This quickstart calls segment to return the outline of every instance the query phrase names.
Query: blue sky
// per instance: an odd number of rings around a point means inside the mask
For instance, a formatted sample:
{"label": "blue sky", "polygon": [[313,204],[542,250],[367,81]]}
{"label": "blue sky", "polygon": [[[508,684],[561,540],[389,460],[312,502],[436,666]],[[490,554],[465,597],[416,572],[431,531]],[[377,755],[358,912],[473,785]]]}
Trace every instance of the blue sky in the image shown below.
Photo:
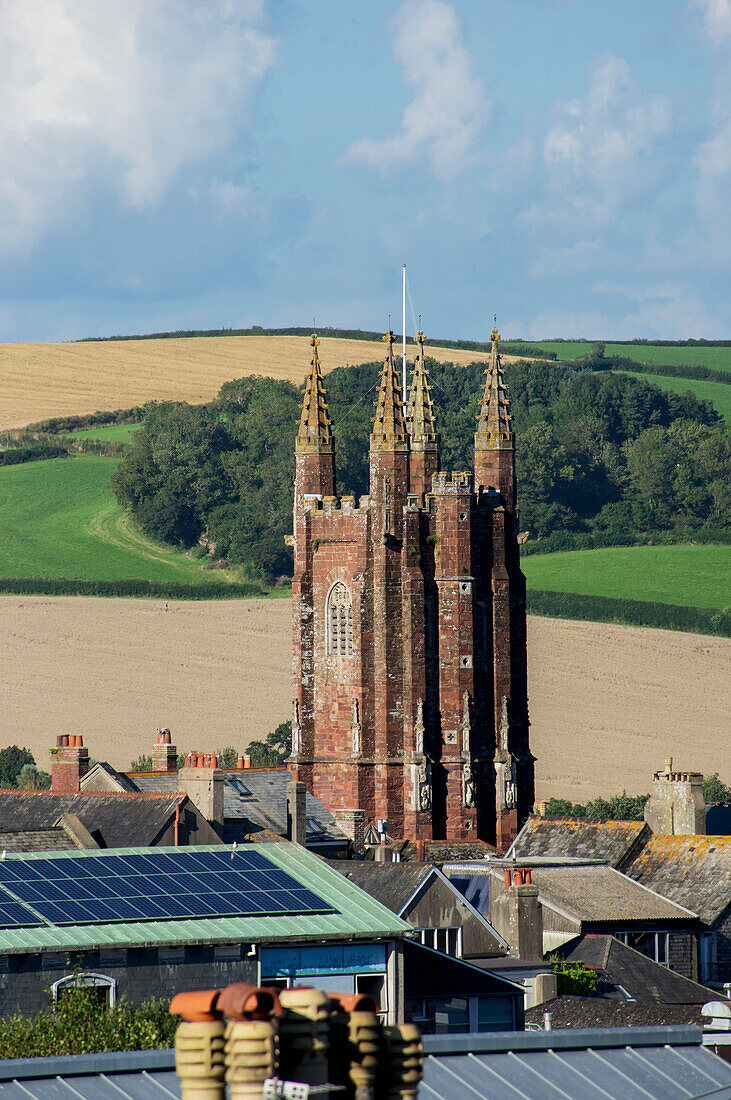
{"label": "blue sky", "polygon": [[198,0],[0,0],[0,341],[61,339],[175,329],[322,324],[379,329],[400,312],[401,264],[406,262],[414,302],[428,336],[485,339],[495,312],[506,337],[731,338],[728,289],[731,248],[731,0],[395,0]]}

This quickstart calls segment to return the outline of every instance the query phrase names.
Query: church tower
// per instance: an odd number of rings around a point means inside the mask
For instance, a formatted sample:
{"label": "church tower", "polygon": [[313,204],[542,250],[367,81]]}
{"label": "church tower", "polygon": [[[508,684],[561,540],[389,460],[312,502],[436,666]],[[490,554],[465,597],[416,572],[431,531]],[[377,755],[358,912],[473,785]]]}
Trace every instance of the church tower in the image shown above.
{"label": "church tower", "polygon": [[525,610],[525,584],[519,565],[514,442],[500,363],[498,332],[493,330],[491,355],[475,440],[475,472],[441,473],[435,419],[421,331],[407,405],[393,355],[393,332],[384,336],[385,350],[370,446],[370,495],[336,498],[334,448],[315,334],[296,446],[293,605],[294,703],[291,772],[338,815],[360,808],[368,821],[386,820],[392,836],[415,839],[483,839],[505,848],[516,834],[533,805],[533,763],[528,740]]}

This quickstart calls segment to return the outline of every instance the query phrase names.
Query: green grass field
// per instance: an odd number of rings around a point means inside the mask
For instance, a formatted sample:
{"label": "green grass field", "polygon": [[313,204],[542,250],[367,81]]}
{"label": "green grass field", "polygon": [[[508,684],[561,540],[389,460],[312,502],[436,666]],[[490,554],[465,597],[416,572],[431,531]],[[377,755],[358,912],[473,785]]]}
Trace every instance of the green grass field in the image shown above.
{"label": "green grass field", "polygon": [[[725,370],[731,372],[731,347],[668,347],[639,344],[632,345],[605,343],[605,355],[610,356],[615,355],[628,357],[640,363],[649,364],[702,366],[718,370]],[[528,351],[533,348],[539,348],[556,353],[559,359],[573,359],[590,354],[592,350],[592,341],[548,341],[525,342],[522,346]],[[509,344],[510,340],[506,338],[504,343]]]}
{"label": "green grass field", "polygon": [[118,459],[87,455],[78,457],[41,461],[0,468],[0,576],[103,580],[140,579],[204,584],[232,579],[227,571],[204,571],[200,562],[183,553],[154,543],[139,532],[113,497],[108,480],[118,464]]}
{"label": "green grass field", "polygon": [[657,385],[661,388],[676,393],[684,393],[691,390],[699,399],[710,401],[727,422],[731,423],[731,386],[718,382],[703,381],[670,376],[647,374],[636,374],[632,372],[615,371],[616,374],[626,374],[636,378],[644,379]]}
{"label": "green grass field", "polygon": [[68,434],[76,437],[125,442],[129,441],[133,433],[143,426],[140,424],[115,424],[78,430]]}
{"label": "green grass field", "polygon": [[529,589],[594,595],[714,609],[731,605],[731,547],[712,545],[677,545],[604,548],[525,556],[521,563]]}

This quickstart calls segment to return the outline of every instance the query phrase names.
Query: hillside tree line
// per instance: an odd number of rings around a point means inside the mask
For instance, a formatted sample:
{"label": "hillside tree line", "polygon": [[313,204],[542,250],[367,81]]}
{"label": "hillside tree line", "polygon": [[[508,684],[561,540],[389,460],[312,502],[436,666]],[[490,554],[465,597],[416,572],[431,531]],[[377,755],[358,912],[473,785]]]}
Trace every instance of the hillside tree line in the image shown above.
{"label": "hillside tree line", "polygon": [[[731,433],[711,404],[690,393],[674,394],[638,377],[595,371],[581,364],[518,361],[505,367],[516,436],[521,527],[530,532],[529,550],[681,539],[728,541],[731,515]],[[174,545],[200,548],[234,563],[246,563],[266,581],[291,571],[291,551],[284,546],[284,536],[290,533],[296,428],[302,392],[290,383],[263,377],[247,377],[225,383],[214,400],[198,407],[177,401],[147,405],[143,428],[136,432],[113,480],[114,493],[148,535]],[[338,492],[360,495],[368,492],[368,445],[380,363],[334,369],[325,379],[337,453]],[[429,362],[444,469],[471,469],[476,413],[483,388],[484,362],[461,368]]]}

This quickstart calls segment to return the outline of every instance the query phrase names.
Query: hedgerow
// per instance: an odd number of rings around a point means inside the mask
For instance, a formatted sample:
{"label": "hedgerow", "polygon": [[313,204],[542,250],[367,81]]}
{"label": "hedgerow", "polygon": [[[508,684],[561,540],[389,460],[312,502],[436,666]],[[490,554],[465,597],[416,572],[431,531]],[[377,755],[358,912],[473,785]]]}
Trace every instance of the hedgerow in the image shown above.
{"label": "hedgerow", "polygon": [[123,579],[114,581],[43,578],[0,578],[0,593],[11,594],[22,594],[121,597],[141,597],[180,600],[231,599],[266,595],[267,590],[261,585],[254,583],[242,583],[218,584],[214,582],[196,585],[179,582],[156,582],[144,580]]}
{"label": "hedgerow", "polygon": [[0,451],[0,466],[9,466],[28,462],[68,456],[68,450],[65,446],[38,444],[33,446],[16,448]]}
{"label": "hedgerow", "polygon": [[731,637],[731,609],[727,608],[717,610],[607,597],[535,590],[529,590],[527,594],[527,610],[531,614],[553,617],[626,624]]}

